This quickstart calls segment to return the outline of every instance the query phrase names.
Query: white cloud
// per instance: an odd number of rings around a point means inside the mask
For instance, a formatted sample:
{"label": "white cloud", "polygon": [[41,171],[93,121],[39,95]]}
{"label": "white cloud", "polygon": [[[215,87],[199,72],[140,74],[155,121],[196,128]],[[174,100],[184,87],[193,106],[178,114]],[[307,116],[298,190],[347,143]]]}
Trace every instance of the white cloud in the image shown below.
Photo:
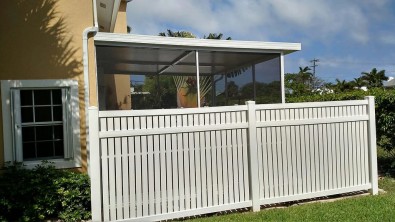
{"label": "white cloud", "polygon": [[380,41],[385,44],[395,45],[395,35],[393,34],[385,33],[387,34],[382,34],[379,38]]}
{"label": "white cloud", "polygon": [[[355,0],[348,1],[340,0],[327,1],[323,0],[246,0],[242,1],[236,0],[201,0],[197,1],[189,0],[134,0],[128,4],[128,17],[134,33],[145,34],[156,34],[169,28],[176,30],[182,29],[194,31],[199,35],[215,32],[221,32],[236,39],[265,40],[276,41],[279,37],[290,36],[296,33],[300,36],[310,36],[318,40],[326,40],[335,38],[340,35],[345,36],[354,41],[365,43],[370,40],[369,29],[371,21],[370,16],[378,13],[387,6],[389,0],[363,0],[359,1]],[[365,13],[366,7],[370,9],[369,13]]]}

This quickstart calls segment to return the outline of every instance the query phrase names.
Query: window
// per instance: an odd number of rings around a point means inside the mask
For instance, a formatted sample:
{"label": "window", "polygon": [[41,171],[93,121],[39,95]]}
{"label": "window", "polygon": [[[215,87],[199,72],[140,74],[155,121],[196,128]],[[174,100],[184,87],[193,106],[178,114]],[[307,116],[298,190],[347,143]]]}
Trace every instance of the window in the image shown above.
{"label": "window", "polygon": [[48,160],[55,163],[58,168],[78,167],[80,158],[78,95],[77,81],[71,80],[21,80],[19,81],[2,81],[3,124],[4,138],[5,161],[13,161],[24,162],[24,165],[33,166],[39,163],[43,160]]}

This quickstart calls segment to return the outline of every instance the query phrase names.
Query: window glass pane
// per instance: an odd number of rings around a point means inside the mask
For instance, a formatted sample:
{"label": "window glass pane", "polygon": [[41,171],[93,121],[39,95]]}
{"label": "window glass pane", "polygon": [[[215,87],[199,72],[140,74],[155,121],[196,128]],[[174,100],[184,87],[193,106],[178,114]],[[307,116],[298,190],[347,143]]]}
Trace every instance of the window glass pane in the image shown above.
{"label": "window glass pane", "polygon": [[32,90],[20,90],[20,98],[21,106],[31,105],[33,104],[32,99]]}
{"label": "window glass pane", "polygon": [[54,106],[53,109],[53,119],[54,117],[53,121],[62,121],[63,119],[63,111],[62,106]]}
{"label": "window glass pane", "polygon": [[33,122],[33,108],[31,107],[21,107],[21,121],[22,123]]}
{"label": "window glass pane", "polygon": [[49,157],[53,157],[54,155],[53,142],[51,141],[47,141],[49,142],[37,142],[37,156],[38,158]]}
{"label": "window glass pane", "polygon": [[35,144],[34,142],[30,142],[28,143],[23,143],[23,159],[29,159],[36,158]]}
{"label": "window glass pane", "polygon": [[215,106],[222,106],[226,105],[225,85],[225,75],[215,75],[214,80],[214,88],[211,90],[214,92],[213,103],[212,105]]}
{"label": "window glass pane", "polygon": [[35,122],[43,122],[52,121],[51,107],[35,107]]}
{"label": "window glass pane", "polygon": [[56,125],[58,126],[53,126],[54,130],[54,139],[63,139],[63,125]]}
{"label": "window glass pane", "polygon": [[34,142],[35,135],[34,132],[35,128],[33,127],[22,127],[22,141],[25,142]]}
{"label": "window glass pane", "polygon": [[281,103],[281,76],[280,63],[280,59],[279,55],[275,55],[270,59],[255,65],[255,70],[256,76],[255,74],[256,84],[256,101],[258,104]]}
{"label": "window glass pane", "polygon": [[253,90],[254,88],[252,76],[252,71],[251,67],[242,67],[242,68],[235,70],[232,72],[227,74],[227,105],[236,105],[234,104],[244,105],[245,101],[252,100],[253,100]]}
{"label": "window glass pane", "polygon": [[[173,108],[177,108],[177,90],[175,82],[173,76],[165,75],[156,76],[152,75],[133,75],[132,73],[131,78],[132,85],[131,87],[132,105],[132,109],[150,109]],[[99,98],[106,95],[104,94],[105,90],[101,90],[102,94],[99,90]],[[104,107],[101,103],[100,107],[108,109],[112,107]]]}
{"label": "window glass pane", "polygon": [[34,90],[34,104],[37,105],[50,105],[51,103],[51,90]]}
{"label": "window glass pane", "polygon": [[54,142],[55,146],[55,156],[62,156],[63,158],[64,154],[64,147],[63,140],[59,141],[56,141]]}
{"label": "window glass pane", "polygon": [[61,89],[56,89],[52,90],[52,100],[54,105],[61,105],[62,103],[62,94]]}
{"label": "window glass pane", "polygon": [[36,141],[48,140],[52,140],[53,138],[53,133],[52,126],[37,126],[36,129]]}

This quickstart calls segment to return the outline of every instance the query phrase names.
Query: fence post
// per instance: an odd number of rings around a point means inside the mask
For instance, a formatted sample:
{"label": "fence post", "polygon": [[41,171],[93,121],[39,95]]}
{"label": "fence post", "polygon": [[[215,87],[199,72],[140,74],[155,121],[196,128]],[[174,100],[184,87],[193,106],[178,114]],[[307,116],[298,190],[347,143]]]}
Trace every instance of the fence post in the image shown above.
{"label": "fence post", "polygon": [[255,212],[260,210],[260,202],[259,204],[260,196],[259,192],[258,167],[258,159],[256,131],[256,114],[255,101],[247,101],[246,103],[248,110],[248,149],[249,171],[250,197],[252,201],[252,210]]}
{"label": "fence post", "polygon": [[100,176],[101,172],[100,161],[99,135],[99,127],[98,123],[99,121],[98,114],[99,112],[97,107],[89,107],[89,142],[90,162],[91,166],[90,168],[91,172],[90,176],[91,182],[91,201],[92,221],[102,221],[101,196],[101,180]]}
{"label": "fence post", "polygon": [[368,128],[369,150],[369,172],[372,188],[371,186],[370,193],[374,195],[378,193],[378,180],[377,159],[376,137],[376,130],[375,109],[375,104],[374,97],[372,96],[366,96],[365,98],[368,102],[368,114],[369,118],[368,123]]}

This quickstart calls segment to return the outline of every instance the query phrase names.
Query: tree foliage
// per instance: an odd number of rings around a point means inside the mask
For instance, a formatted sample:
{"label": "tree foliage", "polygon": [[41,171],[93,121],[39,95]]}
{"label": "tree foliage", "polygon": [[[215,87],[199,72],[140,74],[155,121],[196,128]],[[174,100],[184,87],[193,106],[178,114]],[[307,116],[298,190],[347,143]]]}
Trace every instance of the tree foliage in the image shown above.
{"label": "tree foliage", "polygon": [[320,79],[316,77],[310,72],[311,70],[310,68],[306,66],[307,67],[299,67],[299,72],[297,73],[289,73],[285,74],[285,82],[286,94],[294,96],[298,96],[302,95],[311,94],[315,92],[315,90],[323,85],[323,81]]}
{"label": "tree foliage", "polygon": [[388,78],[385,74],[385,70],[378,71],[376,68],[374,68],[369,72],[362,72],[361,74],[361,78],[364,82],[365,80],[366,85],[368,88],[372,88],[383,87],[383,81],[388,80]]}

